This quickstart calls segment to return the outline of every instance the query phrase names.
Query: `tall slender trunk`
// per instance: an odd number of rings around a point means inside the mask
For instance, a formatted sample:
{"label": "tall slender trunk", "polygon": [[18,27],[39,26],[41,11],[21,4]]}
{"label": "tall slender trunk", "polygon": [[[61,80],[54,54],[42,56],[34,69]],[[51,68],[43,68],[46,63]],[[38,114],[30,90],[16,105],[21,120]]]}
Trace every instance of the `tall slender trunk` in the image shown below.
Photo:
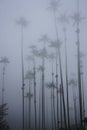
{"label": "tall slender trunk", "polygon": [[62,95],[61,84],[60,86],[60,114],[61,126],[60,125],[61,130],[62,130],[63,126],[62,119]]}
{"label": "tall slender trunk", "polygon": [[58,51],[56,47],[56,82],[57,92],[56,90],[57,96],[57,129],[59,130],[59,105],[58,102],[59,104],[58,91],[58,56],[57,51]]}
{"label": "tall slender trunk", "polygon": [[[80,33],[79,24],[80,21],[78,19],[77,24],[77,31],[76,29],[77,37],[77,59],[78,73],[78,82],[79,96],[79,100],[80,114],[80,126],[82,129],[82,96],[81,91],[82,93],[81,82],[81,77],[80,73],[81,75],[80,68],[80,47],[79,34]],[[77,0],[77,12],[79,15],[79,0]]]}
{"label": "tall slender trunk", "polygon": [[40,100],[41,102],[40,98],[41,100],[40,93],[40,88],[39,90],[39,130],[41,130],[41,108],[40,105],[41,107]]}
{"label": "tall slender trunk", "polygon": [[26,130],[28,130],[27,123],[27,95],[25,96],[26,104]]}
{"label": "tall slender trunk", "polygon": [[54,130],[56,130],[56,123],[55,110],[55,99],[54,90],[54,86],[53,88],[53,105],[54,117]]}
{"label": "tall slender trunk", "polygon": [[[62,94],[63,92],[62,96],[63,104],[64,115],[65,129],[67,129],[66,115],[66,109],[65,105],[64,92],[63,81],[62,72],[61,59],[60,48],[58,48],[59,59],[60,73],[61,86]],[[55,27],[57,40],[58,42],[58,33],[57,28],[56,15],[54,11],[54,17],[55,23]],[[58,128],[59,128],[59,127],[58,126]]]}
{"label": "tall slender trunk", "polygon": [[[53,98],[52,96],[53,102],[52,100],[53,104],[52,102],[53,106],[53,112],[54,124],[54,130],[56,130],[56,123],[55,110],[55,99],[54,95],[55,97],[54,92],[54,86],[52,88],[52,94]],[[54,85],[54,78],[53,67],[53,63],[52,65],[52,84]]]}
{"label": "tall slender trunk", "polygon": [[75,93],[74,89],[72,85],[73,96],[74,108],[74,112],[75,122],[76,130],[77,128],[77,113],[76,100],[76,91]]}
{"label": "tall slender trunk", "polygon": [[42,59],[42,67],[43,65],[42,74],[42,130],[45,130],[45,93],[44,80],[44,56]]}
{"label": "tall slender trunk", "polygon": [[4,87],[5,74],[5,66],[3,66],[3,73],[2,86],[2,106],[4,103],[4,95],[5,87],[4,89],[5,85]]}
{"label": "tall slender trunk", "polygon": [[35,63],[35,58],[34,60],[34,104],[35,116],[35,130],[37,130],[37,114],[36,101],[36,76]]}
{"label": "tall slender trunk", "polygon": [[69,107],[69,98],[68,85],[68,71],[67,66],[68,68],[67,63],[67,50],[66,39],[67,41],[66,34],[66,28],[63,28],[64,34],[65,48],[65,59],[66,73],[66,85],[67,99],[67,108],[68,122],[68,129],[70,130],[70,120]]}
{"label": "tall slender trunk", "polygon": [[[54,129],[53,122],[53,117],[55,108],[54,110],[53,107],[53,88],[51,86],[51,113],[52,125],[52,130]],[[54,75],[53,68],[53,60],[52,63],[52,85],[53,83],[53,79]]]}
{"label": "tall slender trunk", "polygon": [[53,94],[52,89],[51,87],[51,123],[52,127],[51,125],[52,129],[53,130],[53,104],[52,100],[53,96],[52,98]]}
{"label": "tall slender trunk", "polygon": [[[42,115],[41,110],[41,99],[42,91],[40,90],[42,90],[41,86],[41,82],[40,83],[39,95],[39,130],[41,130],[41,124],[42,126],[41,121],[41,113]],[[42,80],[41,75],[42,77],[42,72],[40,75],[40,82]]]}
{"label": "tall slender trunk", "polygon": [[31,130],[31,82],[29,78],[29,130]]}
{"label": "tall slender trunk", "polygon": [[[83,99],[82,97],[83,101],[83,121],[85,117],[85,99],[84,90],[84,86],[83,75],[83,71],[81,77],[82,83],[81,81],[82,85],[82,91]],[[86,127],[84,122],[84,124],[84,130]]]}
{"label": "tall slender trunk", "polygon": [[24,130],[24,68],[23,55],[23,26],[21,24],[21,57],[22,71],[22,129]]}
{"label": "tall slender trunk", "polygon": [[64,92],[63,79],[62,74],[62,70],[61,61],[60,48],[58,48],[59,55],[59,59],[60,71],[61,84],[62,95],[63,105],[64,116],[65,128],[67,130],[67,126],[66,117],[66,109],[65,105]]}

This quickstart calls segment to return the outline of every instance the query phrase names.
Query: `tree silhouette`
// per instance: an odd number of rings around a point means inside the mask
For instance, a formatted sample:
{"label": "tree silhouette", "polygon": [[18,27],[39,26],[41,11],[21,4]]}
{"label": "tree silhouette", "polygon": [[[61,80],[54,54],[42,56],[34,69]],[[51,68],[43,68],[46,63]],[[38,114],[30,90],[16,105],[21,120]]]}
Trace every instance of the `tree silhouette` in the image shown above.
{"label": "tree silhouette", "polygon": [[69,98],[68,85],[68,72],[67,59],[67,26],[69,23],[69,16],[66,15],[66,13],[64,13],[59,16],[61,17],[58,17],[58,21],[62,24],[63,28],[64,37],[65,47],[65,61],[66,75],[66,85],[67,99],[67,108],[68,122],[68,129],[70,129],[70,122],[69,109]]}
{"label": "tree silhouette", "polygon": [[[27,71],[25,77],[26,81],[27,79],[29,83],[29,91],[26,96],[27,96],[27,97],[29,100],[29,129],[31,129],[31,99],[33,96],[33,94],[31,92],[31,82],[34,78],[34,73],[31,71]],[[27,117],[26,116],[26,118],[27,118]]]}
{"label": "tree silhouette", "polygon": [[83,110],[82,105],[82,93],[81,95],[82,90],[81,81],[81,77],[80,72],[81,74],[80,70],[81,72],[80,67],[80,41],[79,37],[80,33],[80,27],[79,26],[81,21],[84,19],[81,15],[79,9],[79,0],[77,0],[77,12],[73,14],[72,18],[74,21],[74,25],[76,25],[76,29],[77,41],[76,43],[77,47],[77,59],[78,73],[77,71],[78,75],[78,83],[79,97],[79,101],[80,115],[80,126],[82,129],[82,108]]}
{"label": "tree silhouette", "polygon": [[36,56],[38,52],[35,45],[33,45],[29,47],[32,49],[33,64],[33,68],[34,78],[33,77],[34,81],[34,103],[35,117],[35,129],[37,130],[37,110],[36,103],[37,99],[36,94],[36,69],[35,60],[35,56]]}
{"label": "tree silhouette", "polygon": [[[81,79],[82,91],[82,101],[83,113],[82,112],[83,121],[85,118],[85,96],[84,91],[85,93],[84,88],[84,76],[83,67],[83,63],[82,59],[85,55],[84,54],[80,52],[80,68],[81,72],[80,70]],[[84,130],[86,128],[85,125],[85,121],[84,124]]]}
{"label": "tree silhouette", "polygon": [[46,59],[48,54],[45,46],[45,44],[49,41],[47,36],[45,33],[43,36],[42,34],[42,38],[41,36],[39,40],[37,41],[42,42],[43,42],[43,48],[39,50],[38,57],[40,57],[42,60],[42,68],[43,66],[42,73],[42,130],[46,129],[45,128],[45,90],[44,83],[45,75],[44,77],[45,63],[45,57]]}
{"label": "tree silhouette", "polygon": [[5,75],[7,63],[8,65],[10,63],[8,58],[5,56],[6,57],[1,57],[0,62],[2,65],[3,63],[3,75],[2,88],[2,106],[4,103],[4,98],[5,86],[4,81],[5,83]]}
{"label": "tree silhouette", "polygon": [[51,0],[50,4],[49,2],[49,7],[46,9],[52,10],[55,14],[61,5],[61,0]]}
{"label": "tree silhouette", "polygon": [[76,130],[77,128],[77,110],[76,103],[77,105],[76,101],[77,99],[76,95],[76,91],[77,81],[73,78],[71,78],[69,82],[69,85],[73,86],[72,87],[73,96],[74,108],[75,120]]}
{"label": "tree silhouette", "polygon": [[[57,90],[57,88],[54,83],[54,75],[53,64],[56,57],[54,53],[50,53],[48,56],[49,61],[51,61],[52,67],[51,71],[52,75],[52,82],[51,80],[52,84],[51,82],[48,87],[51,88],[51,96],[52,94],[51,99],[51,105],[52,103],[51,107],[51,111],[53,108],[52,115],[52,120],[53,124],[52,125],[52,129],[55,128],[56,130],[56,124],[55,111],[55,103],[54,92],[54,88],[56,88]],[[54,84],[54,85],[53,86],[53,84]],[[53,119],[54,119],[54,120],[53,121]]]}
{"label": "tree silhouette", "polygon": [[23,47],[23,31],[26,26],[27,28],[28,23],[25,19],[24,17],[20,17],[19,20],[16,21],[16,24],[20,26],[21,26],[21,59],[22,73],[22,129],[24,130],[24,66],[23,55],[24,55],[23,52],[24,54]]}
{"label": "tree silhouette", "polygon": [[[56,80],[57,94],[57,124],[59,128],[59,110],[58,101],[59,103],[58,98],[58,55],[61,54],[57,52],[61,50],[60,49],[62,43],[60,39],[56,39],[58,40],[52,41],[51,39],[49,47],[51,47],[55,49],[56,51]],[[63,99],[64,105],[65,106],[65,101]],[[62,97],[64,96],[63,94]],[[64,108],[65,111],[65,107]],[[59,58],[60,60],[60,57]],[[61,79],[62,79],[62,78],[61,77]],[[62,123],[62,122],[61,121],[61,123]],[[62,125],[61,124],[61,126],[62,126]]]}
{"label": "tree silhouette", "polygon": [[47,84],[47,88],[51,89],[51,112],[52,116],[51,114],[52,122],[52,129],[54,129],[55,128],[56,130],[56,119],[55,106],[55,95],[54,90],[56,87],[56,86],[53,81],[52,82]]}
{"label": "tree silhouette", "polygon": [[5,116],[7,116],[8,115],[7,110],[8,110],[7,105],[8,104],[2,104],[4,105],[0,105],[0,130],[9,130],[9,126],[7,120],[6,121]]}
{"label": "tree silhouette", "polygon": [[41,89],[42,83],[42,78],[43,66],[41,65],[39,65],[37,69],[37,72],[41,73],[40,74],[40,82],[39,95],[39,130],[41,130],[41,113],[42,115],[41,110],[41,108],[42,104],[41,106],[42,96],[42,87]]}
{"label": "tree silhouette", "polygon": [[[56,39],[57,43],[59,40],[59,38],[57,26],[57,16],[56,15],[57,11],[59,8],[61,4],[61,2],[60,4],[61,0],[56,1],[58,0],[53,0],[50,2],[50,6],[47,8],[50,9],[53,11],[54,21],[56,36],[57,41]],[[60,47],[56,48],[56,56],[58,51],[59,61],[60,73],[61,85],[63,92],[64,93],[63,82],[62,72],[61,59]],[[66,111],[65,104],[64,94],[63,93],[63,99],[62,97],[63,101],[63,104],[64,116],[65,128],[67,129],[66,115]],[[59,111],[57,107],[57,126],[59,130]],[[58,87],[58,78],[56,78],[56,83]],[[58,77],[57,74],[56,77]],[[58,107],[58,102],[57,105]],[[57,67],[56,66],[56,68],[57,68]],[[58,97],[58,96],[57,95],[57,97]]]}

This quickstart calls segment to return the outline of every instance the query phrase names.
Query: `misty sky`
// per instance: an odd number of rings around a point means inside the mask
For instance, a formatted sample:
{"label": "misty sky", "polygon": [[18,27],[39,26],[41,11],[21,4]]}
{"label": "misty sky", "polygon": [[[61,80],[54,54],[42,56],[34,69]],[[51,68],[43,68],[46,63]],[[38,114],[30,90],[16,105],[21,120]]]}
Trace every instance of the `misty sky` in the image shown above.
{"label": "misty sky", "polygon": [[[16,23],[16,22],[20,17],[24,17],[29,23],[28,27],[24,29],[24,58],[25,60],[26,56],[29,52],[30,55],[28,47],[33,44],[37,46],[41,47],[41,43],[38,43],[38,39],[44,34],[47,34],[51,39],[55,39],[56,37],[55,33],[54,24],[53,13],[51,12],[47,9],[49,5],[50,0],[0,0],[0,57],[5,56],[9,57],[10,63],[6,68],[5,82],[6,88],[6,100],[8,103],[9,110],[9,114],[8,117],[11,122],[13,122],[12,117],[13,114],[14,116],[14,120],[17,124],[17,120],[21,118],[21,90],[21,61],[20,50],[21,52],[20,45],[21,45],[20,40],[21,42],[20,36],[21,36],[20,32],[20,28]],[[85,87],[86,89],[87,79],[87,30],[87,0],[80,0],[80,7],[81,13],[83,17],[86,17],[86,19],[82,22],[80,27],[81,31],[80,35],[81,47],[82,52],[86,55],[83,59]],[[67,27],[67,46],[68,56],[69,74],[76,71],[76,44],[76,39],[75,26],[73,26],[73,22],[74,21],[70,20],[70,24]],[[76,0],[61,0],[61,6],[58,12],[59,17],[61,13],[66,12],[69,16],[76,12]],[[63,40],[63,37],[62,28],[61,24],[58,24],[59,37]],[[0,65],[0,99],[1,97],[2,75],[2,65]],[[62,57],[64,57],[64,45],[62,45]],[[25,64],[26,68],[25,69],[26,72],[27,68],[27,63],[24,59]],[[62,58],[62,63],[64,63],[64,58]],[[17,113],[17,118],[16,115],[16,114],[13,113]],[[75,60],[75,65],[74,63]]]}

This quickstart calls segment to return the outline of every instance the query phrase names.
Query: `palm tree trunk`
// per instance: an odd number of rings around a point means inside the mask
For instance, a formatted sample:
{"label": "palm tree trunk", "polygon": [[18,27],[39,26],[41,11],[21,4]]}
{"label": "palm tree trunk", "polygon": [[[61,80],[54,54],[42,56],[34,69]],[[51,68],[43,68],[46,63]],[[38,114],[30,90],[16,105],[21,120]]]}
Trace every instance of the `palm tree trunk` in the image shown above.
{"label": "palm tree trunk", "polygon": [[[83,101],[83,121],[85,117],[85,100],[84,89],[83,76],[83,71],[82,73],[82,77],[81,75],[82,79],[81,77],[82,81],[81,84],[82,82],[82,89]],[[84,129],[86,129],[85,122],[84,124]]]}
{"label": "palm tree trunk", "polygon": [[25,96],[26,102],[26,130],[28,130],[27,125],[27,95]]}
{"label": "palm tree trunk", "polygon": [[[54,91],[54,87],[53,85],[52,91],[52,95],[53,103],[52,102],[53,106],[53,112],[54,124],[54,130],[56,130],[56,123],[55,110],[55,100]],[[54,77],[53,68],[53,64],[52,66],[52,84],[54,85]]]}
{"label": "palm tree trunk", "polygon": [[40,93],[41,95],[40,90],[39,88],[39,90],[39,130],[41,130],[41,108],[40,105],[41,107],[40,100],[41,102],[40,98],[41,100]]}
{"label": "palm tree trunk", "polygon": [[61,84],[62,96],[63,104],[64,116],[65,128],[67,130],[67,126],[66,117],[66,110],[64,97],[64,90],[63,83],[62,70],[61,61],[60,48],[58,49],[59,55],[59,59],[60,71]]}
{"label": "palm tree trunk", "polygon": [[51,87],[51,117],[52,129],[53,130],[53,103],[52,98],[53,94],[52,89]]}
{"label": "palm tree trunk", "polygon": [[42,59],[42,67],[43,65],[42,74],[42,130],[45,130],[45,94],[44,81],[44,56]]}
{"label": "palm tree trunk", "polygon": [[31,130],[31,83],[29,79],[29,130]]}
{"label": "palm tree trunk", "polygon": [[60,114],[61,126],[60,125],[61,129],[62,130],[63,126],[62,121],[62,95],[61,84],[60,87]]}
{"label": "palm tree trunk", "polygon": [[56,123],[55,110],[55,99],[54,90],[54,86],[53,88],[53,105],[54,117],[54,130],[56,130]]}
{"label": "palm tree trunk", "polygon": [[75,88],[72,88],[73,90],[72,89],[73,93],[73,98],[74,104],[74,108],[75,120],[75,124],[77,130],[77,113],[76,100],[76,95],[74,89]]}
{"label": "palm tree trunk", "polygon": [[21,57],[22,71],[22,129],[24,130],[24,68],[23,55],[23,26],[21,24]]}
{"label": "palm tree trunk", "polygon": [[[55,107],[53,110],[53,88],[51,86],[51,113],[52,125],[52,130],[54,129],[53,122],[53,116],[55,112],[54,113],[55,109]],[[53,82],[54,78],[53,65],[53,60],[52,63],[52,85],[54,81]]]}
{"label": "palm tree trunk", "polygon": [[3,66],[3,73],[2,86],[2,106],[4,103],[4,90],[5,92],[4,83],[5,78],[4,80],[5,76],[5,66]]}
{"label": "palm tree trunk", "polygon": [[[41,124],[42,126],[41,121],[41,113],[42,115],[41,110],[41,97],[42,93],[41,82],[40,83],[39,94],[39,130],[41,130]],[[40,81],[42,80],[41,75],[42,77],[42,72],[40,75]]]}
{"label": "palm tree trunk", "polygon": [[56,50],[56,81],[57,93],[57,129],[59,130],[59,107],[58,102],[59,104],[58,91],[58,60],[57,47]]}
{"label": "palm tree trunk", "polygon": [[35,59],[34,61],[34,104],[35,116],[35,130],[37,130],[37,115],[36,102],[36,76],[35,78],[36,74],[35,65]]}
{"label": "palm tree trunk", "polygon": [[[64,115],[65,129],[67,129],[66,115],[66,109],[65,105],[64,94],[63,81],[62,72],[61,59],[60,48],[58,48],[59,59],[60,73],[61,85],[62,91],[63,95],[62,93],[63,105]],[[58,33],[57,28],[56,15],[54,11],[54,15],[55,27],[57,40],[58,42]]]}
{"label": "palm tree trunk", "polygon": [[[77,59],[78,73],[78,84],[79,96],[79,100],[80,114],[80,126],[82,129],[82,96],[81,91],[82,93],[81,82],[81,77],[80,73],[81,75],[80,68],[80,47],[79,34],[80,33],[79,24],[80,21],[78,19],[77,24],[77,31],[76,29],[77,37]],[[77,0],[77,13],[79,13],[79,0]]]}
{"label": "palm tree trunk", "polygon": [[65,60],[66,72],[66,86],[67,98],[67,109],[68,121],[68,129],[70,130],[70,121],[69,108],[69,98],[68,85],[68,71],[67,66],[68,68],[67,63],[67,53],[66,40],[66,28],[63,29],[64,33],[64,37],[65,41],[64,39],[65,43]]}

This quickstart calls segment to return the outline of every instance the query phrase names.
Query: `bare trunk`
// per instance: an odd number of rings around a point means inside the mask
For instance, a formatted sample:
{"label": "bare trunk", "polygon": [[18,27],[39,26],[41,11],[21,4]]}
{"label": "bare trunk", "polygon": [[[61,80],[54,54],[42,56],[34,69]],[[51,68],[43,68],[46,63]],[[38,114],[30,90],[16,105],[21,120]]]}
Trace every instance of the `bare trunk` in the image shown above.
{"label": "bare trunk", "polygon": [[36,76],[35,78],[36,74],[35,65],[35,59],[34,61],[34,105],[35,117],[35,130],[37,130],[37,115],[36,102]]}
{"label": "bare trunk", "polygon": [[31,130],[31,83],[29,79],[29,130]]}
{"label": "bare trunk", "polygon": [[45,94],[44,81],[44,56],[42,59],[42,67],[43,65],[42,74],[42,130],[45,130]]}
{"label": "bare trunk", "polygon": [[23,26],[21,24],[21,57],[22,71],[22,129],[24,130],[24,68],[23,55]]}
{"label": "bare trunk", "polygon": [[68,121],[68,129],[70,130],[70,121],[69,108],[69,98],[68,85],[68,75],[67,62],[67,52],[66,39],[66,28],[63,29],[64,33],[65,45],[65,60],[66,72],[66,86],[67,98],[67,109]]}
{"label": "bare trunk", "polygon": [[[62,93],[63,105],[64,115],[65,129],[67,129],[66,115],[65,101],[64,98],[64,92],[63,81],[62,72],[61,59],[60,48],[58,48],[59,61],[60,71],[60,76],[61,84],[61,88],[63,95]],[[54,13],[54,17],[55,23],[55,27],[57,40],[58,42],[58,33],[57,29],[56,16],[55,11]],[[58,127],[59,129],[59,126]]]}

